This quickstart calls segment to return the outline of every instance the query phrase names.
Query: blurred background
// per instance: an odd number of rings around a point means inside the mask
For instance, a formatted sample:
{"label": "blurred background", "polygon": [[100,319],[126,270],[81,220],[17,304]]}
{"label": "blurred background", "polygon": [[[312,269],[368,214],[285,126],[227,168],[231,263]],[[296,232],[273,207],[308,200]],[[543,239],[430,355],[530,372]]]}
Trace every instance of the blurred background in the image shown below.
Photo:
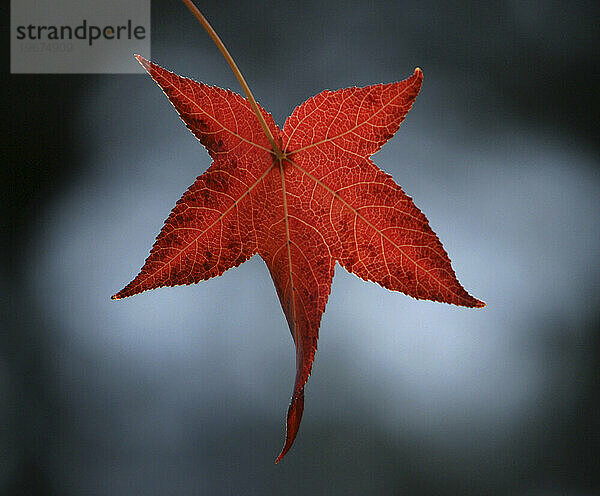
{"label": "blurred background", "polygon": [[[478,311],[415,300],[353,277],[338,266],[326,312],[313,373],[307,387],[305,416],[295,446],[279,466],[272,464],[283,442],[285,414],[295,370],[293,344],[265,264],[257,257],[221,277],[193,286],[160,289],[117,302],[108,298],[136,275],[169,211],[184,191],[211,161],[148,75],[9,75],[8,53],[4,54],[2,134],[4,172],[2,182],[3,263],[0,267],[3,318],[0,336],[0,495],[326,494],[447,495],[600,495],[600,233],[599,58],[598,2],[541,1],[400,2],[198,2],[227,45],[259,100],[281,126],[296,105],[322,90],[404,79],[419,65],[424,71],[424,88],[396,136],[373,159],[415,199],[444,244],[463,286],[489,306]],[[207,36],[181,2],[152,1],[152,60],[180,74],[240,92],[236,80]]]}

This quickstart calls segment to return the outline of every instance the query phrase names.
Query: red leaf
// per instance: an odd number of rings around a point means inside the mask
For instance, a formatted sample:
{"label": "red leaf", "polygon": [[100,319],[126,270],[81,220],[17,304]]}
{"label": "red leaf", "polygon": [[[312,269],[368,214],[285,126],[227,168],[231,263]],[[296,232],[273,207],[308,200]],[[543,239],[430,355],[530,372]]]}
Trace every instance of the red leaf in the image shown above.
{"label": "red leaf", "polygon": [[194,283],[220,274],[258,253],[267,264],[295,343],[297,372],[287,417],[285,444],[277,462],[288,452],[296,437],[304,407],[304,388],[311,371],[317,345],[318,331],[330,290],[336,262],[362,278],[419,299],[427,299],[470,307],[481,307],[485,304],[468,294],[458,281],[445,251],[424,215],[393,180],[369,159],[396,132],[420,90],[423,75],[419,68],[406,81],[322,92],[296,108],[280,131],[269,114],[260,108],[269,129],[283,151],[283,158],[278,158],[247,100],[235,93],[180,77],[138,56],[140,62],[161,87],[191,131],[209,151],[214,163],[186,192],[170,214],[138,276],[112,298],[119,299],[158,287]]}

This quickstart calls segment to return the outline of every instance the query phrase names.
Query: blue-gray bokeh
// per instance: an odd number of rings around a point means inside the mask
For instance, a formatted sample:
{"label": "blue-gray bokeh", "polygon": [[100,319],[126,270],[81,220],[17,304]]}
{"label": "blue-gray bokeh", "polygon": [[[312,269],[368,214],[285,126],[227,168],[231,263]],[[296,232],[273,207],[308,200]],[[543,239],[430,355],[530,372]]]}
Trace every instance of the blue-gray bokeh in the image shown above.
{"label": "blue-gray bokeh", "polygon": [[[396,179],[424,212],[449,253],[460,280],[471,293],[489,303],[482,311],[413,300],[358,279],[338,267],[323,323],[315,367],[307,389],[307,408],[297,443],[281,465],[271,464],[282,442],[284,415],[294,375],[293,345],[268,272],[258,257],[214,280],[194,286],[161,289],[115,303],[108,298],[135,275],[174,202],[211,161],[148,76],[81,76],[51,109],[67,108],[61,144],[68,156],[55,191],[30,197],[39,203],[25,228],[20,227],[13,267],[4,280],[12,317],[0,366],[3,426],[0,490],[17,493],[31,476],[50,493],[71,495],[142,494],[437,494],[592,495],[598,490],[598,387],[594,380],[599,361],[598,334],[600,215],[598,152],[583,119],[559,118],[546,107],[565,108],[557,100],[574,91],[593,91],[545,77],[588,59],[599,38],[591,20],[593,5],[568,8],[559,2],[438,5],[434,2],[381,3],[335,2],[286,6],[270,1],[236,8],[212,5],[205,12],[230,48],[260,101],[280,125],[297,104],[321,90],[407,78],[418,64],[425,72],[424,88],[399,132],[373,159]],[[152,60],[183,75],[238,91],[236,81],[216,50],[182,5],[154,1]],[[52,85],[71,85],[66,77]]]}

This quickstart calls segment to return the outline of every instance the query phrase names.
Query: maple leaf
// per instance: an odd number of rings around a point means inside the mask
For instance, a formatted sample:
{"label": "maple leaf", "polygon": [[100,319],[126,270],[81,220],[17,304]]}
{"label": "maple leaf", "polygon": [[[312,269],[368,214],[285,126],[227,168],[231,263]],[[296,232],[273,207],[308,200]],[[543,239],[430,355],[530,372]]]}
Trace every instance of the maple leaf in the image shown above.
{"label": "maple leaf", "polygon": [[137,55],[138,60],[165,93],[189,129],[207,149],[214,162],[183,195],[169,215],[140,273],[112,299],[120,299],[157,287],[196,283],[218,275],[259,253],[269,269],[296,347],[296,376],[287,416],[285,442],[277,462],[287,453],[296,438],[304,407],[304,389],[314,361],[320,322],[329,295],[336,262],[359,277],[414,297],[470,307],[481,307],[485,304],[468,294],[457,279],[444,248],[429,225],[427,219],[389,175],[380,170],[369,158],[396,132],[420,91],[423,75],[419,68],[405,81],[321,92],[296,108],[280,130],[266,110],[259,108],[276,149],[247,99],[231,91],[183,78]]}

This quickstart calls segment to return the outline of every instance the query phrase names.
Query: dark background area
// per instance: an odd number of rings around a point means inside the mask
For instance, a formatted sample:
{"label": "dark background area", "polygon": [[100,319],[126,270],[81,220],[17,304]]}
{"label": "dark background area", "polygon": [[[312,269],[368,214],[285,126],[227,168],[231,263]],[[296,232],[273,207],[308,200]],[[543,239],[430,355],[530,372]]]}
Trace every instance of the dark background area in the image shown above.
{"label": "dark background area", "polygon": [[[294,372],[293,345],[265,266],[258,258],[199,286],[162,289],[116,303],[108,298],[134,276],[176,199],[209,164],[209,158],[150,79],[141,75],[10,75],[7,51],[4,60],[2,222],[4,237],[0,282],[4,294],[0,340],[0,495],[250,494],[591,495],[600,493],[599,309],[600,179],[597,121],[600,112],[598,2],[297,2],[198,3],[236,59],[257,98],[281,126],[294,107],[321,90],[404,79],[418,66],[424,70],[424,88],[398,134],[374,158],[416,201],[443,242],[466,289],[489,304],[481,312],[414,300],[353,278],[338,267],[307,395],[304,419],[295,447],[278,467],[273,464],[283,438],[284,417]],[[152,60],[177,73],[238,91],[237,83],[211,41],[181,3],[152,1]]]}

